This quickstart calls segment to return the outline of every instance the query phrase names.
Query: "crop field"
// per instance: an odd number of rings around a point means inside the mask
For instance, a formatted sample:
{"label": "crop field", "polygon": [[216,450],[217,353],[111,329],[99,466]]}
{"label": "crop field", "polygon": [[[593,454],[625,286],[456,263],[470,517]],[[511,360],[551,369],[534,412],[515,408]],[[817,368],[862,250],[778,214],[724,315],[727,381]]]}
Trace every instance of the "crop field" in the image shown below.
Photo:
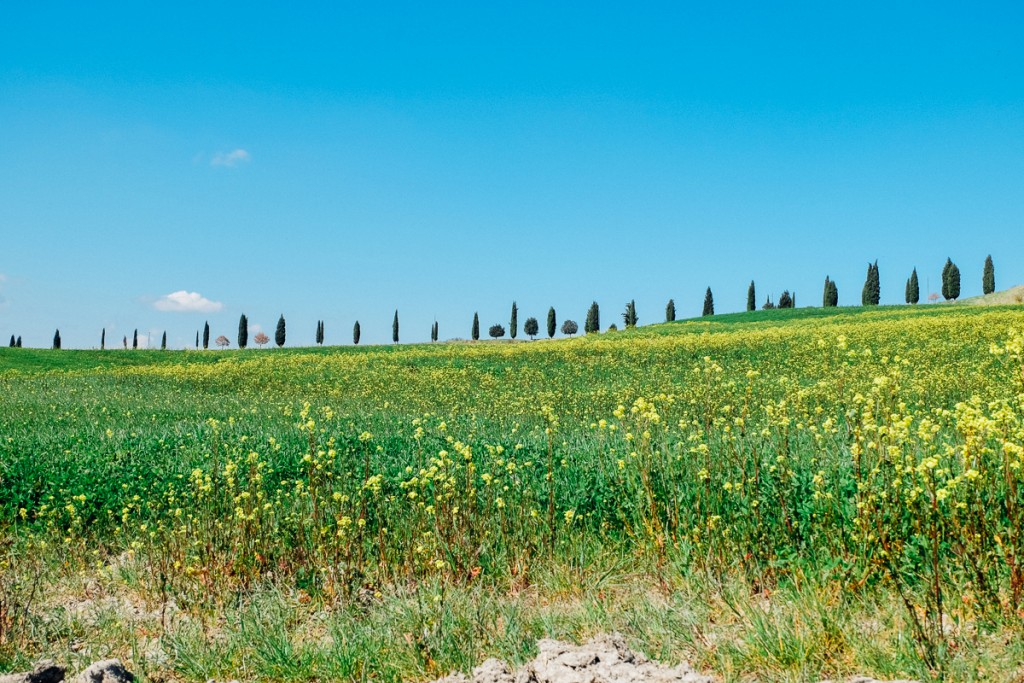
{"label": "crop field", "polygon": [[1024,308],[929,306],[862,309],[803,309],[724,316],[556,341],[197,352],[0,350],[0,670],[19,669],[42,655],[75,662],[116,654],[147,679],[430,680],[495,655],[522,662],[538,636],[579,639],[616,629],[651,656],[690,663],[725,680],[796,681],[858,673],[926,679],[1016,681],[1024,647]]}

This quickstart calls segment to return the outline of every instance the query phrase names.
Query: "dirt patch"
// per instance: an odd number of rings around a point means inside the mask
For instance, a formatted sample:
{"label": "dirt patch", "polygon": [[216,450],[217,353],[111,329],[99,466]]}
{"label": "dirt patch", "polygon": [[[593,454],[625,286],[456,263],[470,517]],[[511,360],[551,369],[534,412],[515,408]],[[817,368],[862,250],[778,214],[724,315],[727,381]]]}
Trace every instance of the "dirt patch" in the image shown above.
{"label": "dirt patch", "polygon": [[[645,655],[630,650],[621,634],[600,635],[580,646],[547,639],[538,641],[538,656],[515,671],[504,661],[489,659],[473,670],[471,678],[457,672],[434,683],[714,683],[716,678],[696,671],[686,663],[671,667],[651,661]],[[883,683],[872,678],[857,677],[848,679],[844,683]],[[892,681],[888,683],[914,683],[909,681]]]}

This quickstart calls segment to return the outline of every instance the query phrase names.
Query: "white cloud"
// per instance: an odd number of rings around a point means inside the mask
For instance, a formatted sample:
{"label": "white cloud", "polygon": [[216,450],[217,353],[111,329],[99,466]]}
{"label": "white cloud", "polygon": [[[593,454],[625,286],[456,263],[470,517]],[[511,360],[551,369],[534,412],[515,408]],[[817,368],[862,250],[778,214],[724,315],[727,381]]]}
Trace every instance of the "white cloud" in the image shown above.
{"label": "white cloud", "polygon": [[237,148],[228,152],[218,152],[214,154],[210,162],[211,166],[230,167],[234,167],[240,164],[247,163],[251,160],[251,156],[249,152],[244,149]]}
{"label": "white cloud", "polygon": [[216,312],[222,310],[224,304],[206,298],[197,292],[188,292],[184,290],[180,290],[161,297],[152,304],[156,310],[168,312]]}

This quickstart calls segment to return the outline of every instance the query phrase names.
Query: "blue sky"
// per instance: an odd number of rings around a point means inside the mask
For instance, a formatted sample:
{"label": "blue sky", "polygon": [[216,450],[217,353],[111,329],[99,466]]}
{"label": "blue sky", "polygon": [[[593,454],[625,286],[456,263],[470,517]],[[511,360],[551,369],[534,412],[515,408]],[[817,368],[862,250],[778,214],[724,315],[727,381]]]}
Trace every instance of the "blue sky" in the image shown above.
{"label": "blue sky", "polygon": [[841,304],[857,304],[868,261],[879,260],[883,303],[900,303],[911,267],[935,290],[947,255],[961,266],[964,296],[979,294],[983,258],[994,255],[998,288],[1024,283],[1024,10],[1019,3],[622,3],[311,3],[298,7],[221,3],[5,3],[0,12],[0,339],[22,334],[25,345],[48,346],[58,326],[67,347],[94,347],[104,326],[110,338],[167,331],[171,346],[190,345],[204,320],[233,340],[240,313],[270,332],[282,312],[289,322],[289,344],[311,344],[317,319],[325,319],[327,343],[350,343],[353,321],[361,321],[364,343],[389,342],[392,314],[400,310],[403,341],[425,341],[436,316],[442,338],[467,337],[475,310],[484,326],[507,321],[511,302],[542,320],[549,306],[580,323],[591,300],[601,303],[604,324],[617,320],[625,302],[635,298],[641,324],[660,321],[670,296],[681,316],[699,315],[705,287],[712,286],[718,312],[741,310],[751,278],[763,297],[795,289],[799,305],[819,304],[824,276],[837,280]]}

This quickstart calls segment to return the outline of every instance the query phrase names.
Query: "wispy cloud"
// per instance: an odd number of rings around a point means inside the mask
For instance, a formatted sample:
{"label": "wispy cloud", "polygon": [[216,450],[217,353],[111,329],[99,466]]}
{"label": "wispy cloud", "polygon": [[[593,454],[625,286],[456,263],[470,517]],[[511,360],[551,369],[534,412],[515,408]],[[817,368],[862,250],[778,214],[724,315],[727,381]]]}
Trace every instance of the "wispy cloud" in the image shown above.
{"label": "wispy cloud", "polygon": [[248,163],[251,159],[251,154],[246,150],[241,148],[237,148],[227,152],[216,152],[211,159],[210,164],[216,167],[235,167],[241,164]]}
{"label": "wispy cloud", "polygon": [[222,310],[223,306],[221,302],[211,300],[196,292],[189,292],[185,290],[180,290],[161,297],[154,302],[153,306],[156,310],[168,312],[216,312]]}

